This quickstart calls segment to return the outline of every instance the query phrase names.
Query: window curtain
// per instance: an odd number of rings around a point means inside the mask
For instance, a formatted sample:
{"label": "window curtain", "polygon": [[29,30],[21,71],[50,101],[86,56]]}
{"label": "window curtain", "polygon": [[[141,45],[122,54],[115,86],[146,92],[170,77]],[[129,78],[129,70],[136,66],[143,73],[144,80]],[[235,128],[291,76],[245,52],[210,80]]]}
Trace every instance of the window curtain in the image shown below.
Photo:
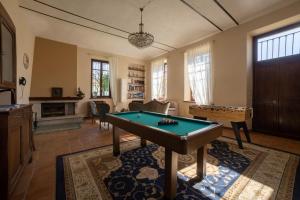
{"label": "window curtain", "polygon": [[151,79],[152,91],[151,93],[152,99],[163,100],[161,99],[166,99],[166,81],[164,75],[164,69],[165,59],[159,59],[161,60],[157,60],[151,63]]}
{"label": "window curtain", "polygon": [[110,57],[109,59],[109,63],[110,79],[110,83],[111,97],[113,106],[112,111],[114,112],[116,111],[117,101],[117,74],[118,62],[118,58],[116,57]]}
{"label": "window curtain", "polygon": [[205,43],[198,47],[187,51],[185,55],[185,64],[187,68],[189,84],[193,97],[197,105],[208,105],[213,103],[212,94],[212,71],[213,73],[212,66],[212,60],[211,43]]}

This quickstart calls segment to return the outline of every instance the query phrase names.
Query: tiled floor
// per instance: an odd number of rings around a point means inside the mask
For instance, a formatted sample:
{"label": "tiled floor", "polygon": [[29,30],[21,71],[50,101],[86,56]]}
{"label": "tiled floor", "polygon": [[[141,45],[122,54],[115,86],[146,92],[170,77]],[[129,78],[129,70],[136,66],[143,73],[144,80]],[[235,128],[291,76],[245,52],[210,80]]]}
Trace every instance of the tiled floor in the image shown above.
{"label": "tiled floor", "polygon": [[[30,200],[50,200],[55,199],[55,174],[56,156],[92,148],[112,144],[111,134],[108,131],[103,129],[100,131],[97,124],[92,124],[90,120],[86,120],[81,129],[47,134],[37,135],[34,137],[37,150],[34,152],[33,161],[26,169],[13,195],[13,200],[25,199]],[[295,153],[300,154],[300,141],[266,135],[252,132],[251,136],[254,143],[272,148],[278,149]],[[123,141],[131,140],[136,137],[127,133],[123,133],[121,137]],[[223,135],[227,137],[233,137],[233,133],[231,129],[225,129]]]}

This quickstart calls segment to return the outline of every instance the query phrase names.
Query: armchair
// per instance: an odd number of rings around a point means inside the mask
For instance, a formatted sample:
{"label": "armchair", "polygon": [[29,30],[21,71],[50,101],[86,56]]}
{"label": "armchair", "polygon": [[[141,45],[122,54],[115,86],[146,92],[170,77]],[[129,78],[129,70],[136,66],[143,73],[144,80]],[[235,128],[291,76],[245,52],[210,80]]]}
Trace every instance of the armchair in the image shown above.
{"label": "armchair", "polygon": [[[101,126],[102,122],[107,123],[109,123],[106,120],[106,113],[108,113],[110,109],[110,106],[106,103],[105,102],[101,103],[97,103],[97,105],[94,101],[90,101],[92,102],[89,102],[90,106],[92,121],[92,123],[95,123],[95,118],[99,120],[99,127],[101,130]],[[108,127],[109,129],[109,124]]]}

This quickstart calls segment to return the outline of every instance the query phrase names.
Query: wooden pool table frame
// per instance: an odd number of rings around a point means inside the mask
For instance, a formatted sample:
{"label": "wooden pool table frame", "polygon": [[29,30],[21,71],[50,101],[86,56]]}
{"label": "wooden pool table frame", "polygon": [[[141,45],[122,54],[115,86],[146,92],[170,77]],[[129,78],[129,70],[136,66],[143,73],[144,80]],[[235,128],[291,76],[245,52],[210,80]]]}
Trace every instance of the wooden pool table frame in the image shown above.
{"label": "wooden pool table frame", "polygon": [[171,132],[157,128],[144,125],[119,117],[113,114],[107,114],[107,121],[113,125],[113,152],[114,156],[118,156],[120,153],[120,129],[122,129],[138,136],[142,138],[141,143],[142,147],[146,145],[146,139],[161,146],[165,147],[165,199],[174,199],[176,195],[177,177],[178,154],[188,154],[197,149],[197,177],[202,180],[206,175],[206,160],[207,152],[206,145],[217,138],[222,135],[222,125],[215,122],[206,121],[180,117],[171,116],[158,113],[148,112],[142,111],[145,113],[160,115],[163,117],[170,117],[174,119],[193,121],[197,122],[201,121],[204,123],[209,124],[207,127],[194,131],[185,136],[179,136]]}

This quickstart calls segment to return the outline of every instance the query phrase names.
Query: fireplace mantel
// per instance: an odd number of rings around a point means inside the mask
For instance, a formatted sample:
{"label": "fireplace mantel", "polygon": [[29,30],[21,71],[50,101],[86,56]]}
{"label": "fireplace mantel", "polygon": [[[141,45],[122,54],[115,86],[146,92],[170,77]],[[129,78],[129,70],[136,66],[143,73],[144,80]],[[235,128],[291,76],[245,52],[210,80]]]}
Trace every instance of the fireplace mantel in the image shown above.
{"label": "fireplace mantel", "polygon": [[74,101],[78,101],[82,99],[82,97],[29,97],[29,101],[70,101],[68,100]]}

